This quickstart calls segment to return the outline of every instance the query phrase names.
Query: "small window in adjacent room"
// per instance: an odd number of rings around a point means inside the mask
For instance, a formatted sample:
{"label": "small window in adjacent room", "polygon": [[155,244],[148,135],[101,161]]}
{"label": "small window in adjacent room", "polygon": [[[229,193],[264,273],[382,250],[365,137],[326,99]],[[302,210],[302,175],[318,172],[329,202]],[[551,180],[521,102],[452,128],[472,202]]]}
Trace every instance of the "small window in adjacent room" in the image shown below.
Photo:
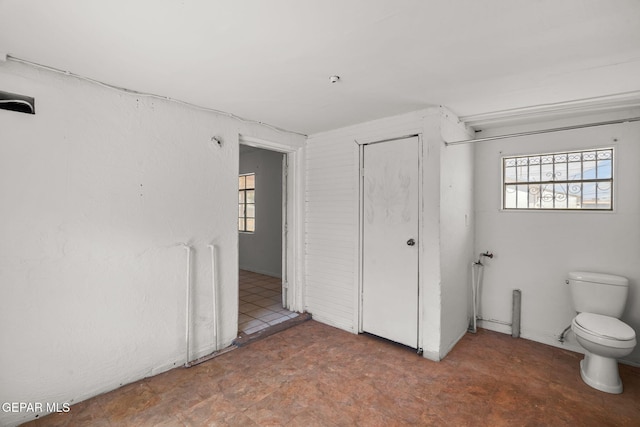
{"label": "small window in adjacent room", "polygon": [[557,210],[613,210],[613,147],[588,150],[510,157],[504,157],[502,167],[503,179],[502,209]]}
{"label": "small window in adjacent room", "polygon": [[239,176],[239,212],[238,229],[242,232],[255,232],[255,174],[244,174]]}

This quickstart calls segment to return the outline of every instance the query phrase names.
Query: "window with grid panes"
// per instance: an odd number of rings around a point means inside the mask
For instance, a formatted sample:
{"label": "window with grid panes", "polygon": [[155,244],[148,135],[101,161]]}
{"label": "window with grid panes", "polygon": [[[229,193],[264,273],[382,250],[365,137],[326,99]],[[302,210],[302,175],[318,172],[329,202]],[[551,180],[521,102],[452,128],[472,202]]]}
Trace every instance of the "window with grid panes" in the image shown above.
{"label": "window with grid panes", "polygon": [[503,157],[503,210],[517,209],[588,210],[613,210],[613,147],[587,150],[509,157]]}
{"label": "window with grid panes", "polygon": [[255,232],[255,174],[244,174],[239,176],[239,210],[238,229],[242,232]]}

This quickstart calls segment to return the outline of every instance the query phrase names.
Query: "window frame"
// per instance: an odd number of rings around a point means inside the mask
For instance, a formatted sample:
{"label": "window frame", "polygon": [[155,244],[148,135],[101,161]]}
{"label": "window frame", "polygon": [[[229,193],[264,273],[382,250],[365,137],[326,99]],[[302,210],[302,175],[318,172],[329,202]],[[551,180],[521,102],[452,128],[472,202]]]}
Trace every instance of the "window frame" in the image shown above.
{"label": "window frame", "polygon": [[[238,193],[239,197],[238,204],[238,232],[245,233],[255,233],[256,229],[256,201],[255,197],[256,193],[256,176],[255,172],[239,174],[239,184]],[[254,193],[253,203],[247,203],[247,191],[253,191]],[[253,186],[249,188],[246,185],[246,176],[253,176]],[[247,205],[253,205],[253,217],[247,217]],[[247,219],[253,219],[253,229],[249,230],[247,227]],[[240,178],[242,178],[245,177],[245,187],[240,189]],[[240,225],[240,220],[243,220],[243,226]],[[242,201],[240,201],[240,195],[243,194]],[[240,215],[240,210],[242,207],[242,215]]]}
{"label": "window frame", "polygon": [[[611,146],[579,149],[551,152],[501,156],[501,205],[500,210],[506,212],[534,212],[538,211],[547,212],[597,212],[610,213],[615,211],[615,192],[616,148]],[[570,207],[567,200],[567,207],[530,207],[530,202],[527,203],[527,207],[518,207],[516,202],[516,207],[507,207],[507,188],[522,185],[561,185],[580,184],[580,205],[583,205],[584,183],[590,183],[596,186],[600,183],[608,183],[610,187],[610,202],[608,208],[598,208]],[[580,160],[574,163],[580,163],[580,179],[569,179],[569,160],[567,160],[567,176],[563,179],[556,180],[555,177],[551,179],[535,181],[536,180],[517,181],[518,172],[516,168],[516,181],[506,182],[507,160],[515,160],[517,165],[517,159],[529,159],[537,157],[541,159],[546,156],[552,156],[554,160],[551,164],[555,175],[555,157],[564,155],[568,157],[573,154],[580,154]],[[596,174],[595,178],[584,178],[584,162],[589,160],[585,160],[581,155],[594,151],[594,157]],[[597,178],[598,160],[610,160],[610,178]],[[597,153],[610,151],[610,158],[600,159]],[[555,205],[555,194],[552,200]],[[540,178],[542,175],[542,169],[540,169]],[[569,192],[567,188],[567,198]]]}

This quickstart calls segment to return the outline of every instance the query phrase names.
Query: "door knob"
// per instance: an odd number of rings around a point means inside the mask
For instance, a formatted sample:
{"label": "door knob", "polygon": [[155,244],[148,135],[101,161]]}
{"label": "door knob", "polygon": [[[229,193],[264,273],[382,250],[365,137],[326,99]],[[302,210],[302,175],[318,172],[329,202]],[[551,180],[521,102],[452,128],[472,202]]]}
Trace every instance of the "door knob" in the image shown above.
{"label": "door knob", "polygon": [[415,240],[412,238],[407,241],[407,245],[412,246],[416,245],[415,244]]}

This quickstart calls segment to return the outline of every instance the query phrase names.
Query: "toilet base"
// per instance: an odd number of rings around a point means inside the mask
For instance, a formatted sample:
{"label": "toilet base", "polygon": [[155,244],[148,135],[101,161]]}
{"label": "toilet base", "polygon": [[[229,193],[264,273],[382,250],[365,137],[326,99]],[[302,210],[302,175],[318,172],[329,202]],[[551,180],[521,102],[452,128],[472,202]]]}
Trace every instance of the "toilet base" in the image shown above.
{"label": "toilet base", "polygon": [[584,359],[580,363],[580,370],[582,379],[585,383],[594,388],[601,391],[613,394],[620,394],[623,390],[622,382],[619,376],[618,363],[616,359],[600,356],[586,351]]}

